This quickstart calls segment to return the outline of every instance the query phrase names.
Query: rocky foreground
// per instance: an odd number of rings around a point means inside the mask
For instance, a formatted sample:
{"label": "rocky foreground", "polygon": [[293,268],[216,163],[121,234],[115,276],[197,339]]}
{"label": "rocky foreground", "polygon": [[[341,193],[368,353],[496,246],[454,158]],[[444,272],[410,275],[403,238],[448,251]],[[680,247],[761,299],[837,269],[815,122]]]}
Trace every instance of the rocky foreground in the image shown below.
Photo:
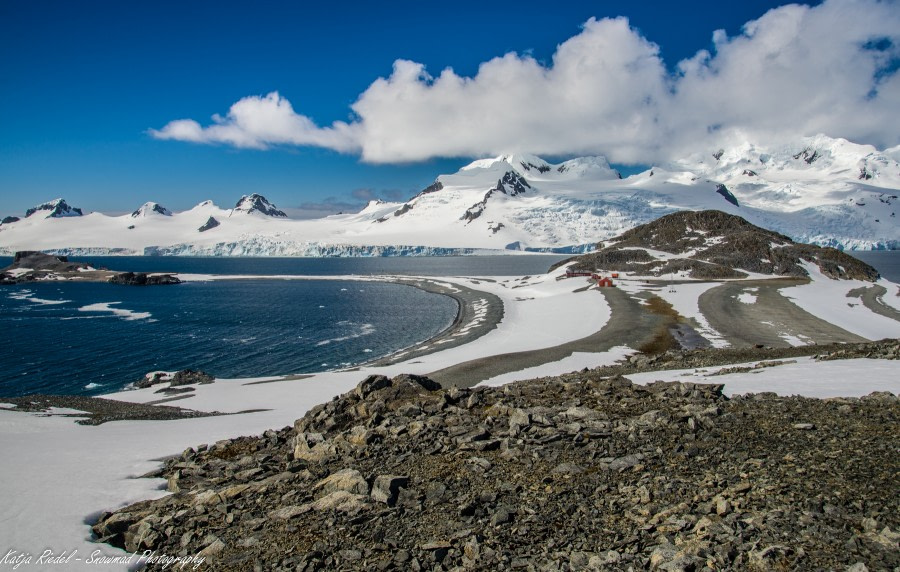
{"label": "rocky foreground", "polygon": [[[823,400],[763,394],[727,399],[719,386],[667,382],[638,387],[622,376],[605,377],[600,369],[491,388],[441,390],[428,378],[370,376],[351,392],[311,410],[292,427],[187,450],[154,475],[166,478],[172,495],[103,514],[93,529],[100,540],[131,551],[151,549],[171,556],[202,554],[209,570],[431,570],[474,569],[571,570],[894,570],[900,567],[900,430],[900,399],[890,394]],[[896,359],[900,354],[900,342],[863,345],[862,351]]]}

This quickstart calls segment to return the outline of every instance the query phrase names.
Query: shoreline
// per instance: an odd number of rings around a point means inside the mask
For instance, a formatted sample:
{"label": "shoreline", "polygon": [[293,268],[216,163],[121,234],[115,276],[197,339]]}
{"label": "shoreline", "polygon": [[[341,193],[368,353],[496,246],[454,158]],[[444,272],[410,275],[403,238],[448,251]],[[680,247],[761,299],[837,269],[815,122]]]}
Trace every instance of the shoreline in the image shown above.
{"label": "shoreline", "polygon": [[[570,341],[519,351],[497,352],[470,359],[462,359],[445,366],[416,372],[431,377],[446,387],[471,387],[490,379],[562,361],[574,354],[600,354],[622,346],[638,351],[668,334],[679,334],[671,329],[681,323],[696,326],[694,316],[662,313],[649,309],[647,302],[659,287],[684,285],[713,284],[711,288],[698,296],[699,312],[733,348],[761,345],[786,348],[799,339],[813,344],[868,341],[865,337],[854,334],[798,307],[780,290],[793,286],[810,284],[810,279],[759,276],[737,280],[675,280],[650,277],[624,277],[617,288],[592,289],[602,294],[611,313],[599,329]],[[453,299],[457,305],[456,317],[445,328],[424,340],[386,355],[343,368],[323,372],[293,373],[268,376],[265,382],[255,381],[250,384],[272,383],[303,379],[330,372],[336,373],[385,368],[404,364],[415,366],[422,358],[471,344],[498,328],[506,314],[504,300],[495,293],[473,287],[484,283],[495,285],[500,278],[450,276],[446,277],[391,275],[226,275],[174,274],[184,282],[255,280],[301,280],[379,282],[405,285]],[[848,299],[856,299],[873,312],[900,322],[900,311],[883,304],[884,287],[874,284],[868,288],[859,288],[847,293]],[[723,304],[744,290],[752,290],[777,303],[778,308],[768,308],[766,304],[736,305],[743,313],[723,312]],[[819,329],[818,335],[774,333],[788,322],[772,323],[780,310],[786,310],[809,331]],[[125,402],[133,390],[119,390],[107,395],[120,395]],[[590,289],[579,281],[576,292]],[[691,349],[676,342],[675,349]],[[752,334],[744,331],[749,324]],[[192,397],[184,394],[179,400]]]}
{"label": "shoreline", "polygon": [[[900,392],[897,374],[900,361],[862,353],[865,359],[827,363],[806,359],[792,365],[787,360],[779,367],[731,367],[725,376],[705,377],[731,357],[742,359],[795,355],[826,350],[821,345],[769,353],[762,350],[733,351],[734,356],[714,350],[661,354],[652,360],[624,347],[604,351],[604,344],[619,344],[655,331],[671,317],[645,311],[646,299],[654,294],[652,286],[641,280],[620,281],[619,288],[608,290],[586,289],[586,280],[558,279],[561,271],[539,276],[483,278],[355,277],[360,280],[401,280],[413,286],[444,289],[458,301],[460,310],[452,325],[431,340],[417,345],[421,354],[391,357],[391,365],[370,365],[352,370],[321,372],[308,376],[273,376],[262,378],[220,379],[179,396],[172,404],[196,411],[233,414],[174,420],[122,420],[89,427],[75,424],[68,411],[50,410],[50,415],[0,411],[0,450],[8,459],[53,459],[53,467],[41,462],[7,463],[0,474],[7,487],[9,519],[0,519],[0,529],[9,546],[38,553],[46,547],[77,549],[84,554],[99,549],[112,556],[120,553],[90,540],[90,525],[101,511],[114,510],[135,502],[168,496],[165,479],[137,477],[159,475],[160,459],[191,450],[219,450],[243,442],[238,436],[258,435],[277,440],[279,427],[286,427],[311,410],[352,390],[366,377],[373,374],[394,378],[403,373],[467,378],[466,384],[472,385],[485,375],[471,376],[461,370],[477,364],[496,384],[510,379],[527,380],[569,374],[574,381],[582,375],[604,375],[616,368],[637,370],[647,380],[686,380],[692,383],[724,383],[738,393],[753,382],[756,390],[807,394],[809,389],[782,379],[782,372],[810,372],[809,387],[821,387],[826,396],[867,394],[874,390]],[[106,399],[146,405],[160,399],[155,387],[106,395]],[[489,293],[502,303],[502,316],[483,310],[479,316],[476,303]],[[681,316],[691,316],[666,289],[655,294],[670,297]],[[871,321],[884,320],[859,304],[851,311],[864,314]],[[675,287],[696,302],[700,288]],[[635,312],[649,315],[645,327],[634,327]],[[846,305],[846,297],[831,292],[832,306]],[[865,371],[864,380],[846,382],[859,368]],[[894,338],[900,338],[900,322],[890,322]],[[73,495],[72,482],[90,483]],[[294,279],[342,279],[338,277],[290,277]],[[466,328],[476,317],[482,320],[478,328]],[[435,344],[440,335],[456,343]],[[496,376],[499,368],[510,373]],[[594,373],[580,373],[586,367]]]}
{"label": "shoreline", "polygon": [[[498,327],[505,314],[503,300],[493,293],[468,287],[458,282],[462,277],[441,277],[394,275],[213,275],[175,274],[184,282],[250,280],[303,280],[381,282],[411,286],[426,292],[446,296],[458,303],[455,319],[442,330],[426,339],[405,348],[401,348],[387,355],[362,362],[349,368],[343,368],[332,371],[350,371],[366,367],[381,367],[406,362],[442,351],[466,345],[482,337]],[[484,277],[473,279],[475,283],[494,280]],[[306,375],[314,375],[321,372],[314,372]]]}
{"label": "shoreline", "polygon": [[403,278],[395,277],[387,282],[415,287],[427,292],[447,296],[457,302],[457,314],[452,323],[440,332],[417,344],[363,364],[363,366],[386,366],[408,361],[440,351],[457,347],[473,342],[498,327],[504,316],[504,304],[498,296],[481,290],[477,290],[457,284],[449,284],[426,278]]}

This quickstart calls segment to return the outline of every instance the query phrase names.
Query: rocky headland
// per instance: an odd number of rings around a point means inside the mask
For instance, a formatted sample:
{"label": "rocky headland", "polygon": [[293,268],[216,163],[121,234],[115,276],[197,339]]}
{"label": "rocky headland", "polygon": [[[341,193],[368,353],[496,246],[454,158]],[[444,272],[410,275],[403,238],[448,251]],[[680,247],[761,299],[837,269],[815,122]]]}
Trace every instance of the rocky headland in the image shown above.
{"label": "rocky headland", "polygon": [[[618,366],[491,387],[441,389],[433,380],[415,375],[369,376],[350,392],[310,410],[290,427],[186,450],[150,476],[166,479],[171,495],[101,515],[93,530],[99,540],[130,551],[154,550],[170,555],[204,555],[209,570],[855,570],[893,570],[900,566],[898,500],[900,400],[892,394],[824,400],[763,394],[726,398],[720,385],[683,383],[632,384],[622,372],[711,365],[715,354],[733,360],[789,357],[789,349],[746,348],[729,355],[713,349],[638,356]],[[900,340],[817,348],[818,359],[900,358]]]}
{"label": "rocky headland", "polygon": [[36,251],[20,251],[15,253],[13,263],[0,271],[0,285],[7,285],[50,280],[77,280],[91,282],[106,282],[127,285],[168,285],[181,283],[180,279],[170,274],[122,272],[98,269],[86,263],[70,262],[66,256],[55,256]]}

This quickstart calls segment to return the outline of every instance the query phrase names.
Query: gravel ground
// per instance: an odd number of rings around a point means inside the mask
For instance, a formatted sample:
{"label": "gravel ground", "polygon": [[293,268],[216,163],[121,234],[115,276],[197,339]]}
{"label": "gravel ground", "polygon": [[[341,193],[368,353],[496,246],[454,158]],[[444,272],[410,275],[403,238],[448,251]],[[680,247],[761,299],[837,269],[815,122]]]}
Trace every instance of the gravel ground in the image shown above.
{"label": "gravel ground", "polygon": [[27,412],[46,412],[53,408],[65,408],[84,412],[65,415],[79,419],[75,423],[86,425],[97,425],[114,420],[167,420],[222,415],[222,413],[208,413],[161,405],[140,404],[87,396],[53,395],[42,395],[36,394],[22,397],[8,398],[0,398],[0,402],[17,405],[12,411]]}
{"label": "gravel ground", "polygon": [[[729,282],[708,290],[699,297],[699,308],[713,329],[721,333],[732,346],[739,347],[761,344],[773,347],[785,347],[792,344],[779,334],[786,334],[809,343],[822,344],[841,342],[862,342],[866,339],[836,326],[803,310],[781,295],[779,289],[803,284],[806,280],[786,279],[772,279],[755,281]],[[752,304],[740,303],[736,297],[749,288],[755,288],[756,302]]]}
{"label": "gravel ground", "polygon": [[[153,550],[172,556],[202,555],[208,570],[694,570],[896,570],[900,563],[900,455],[900,399],[887,393],[862,398],[823,400],[765,394],[727,399],[717,385],[663,382],[639,387],[602,369],[487,388],[437,390],[433,381],[418,376],[368,377],[354,391],[312,409],[292,427],[188,450],[167,462],[156,475],[167,479],[171,496],[103,514],[93,529],[101,541],[133,551]],[[832,357],[900,358],[900,340],[836,347]],[[702,350],[671,361],[697,361],[720,350]]]}
{"label": "gravel ground", "polygon": [[[888,305],[883,302],[883,297],[889,295],[887,289],[879,285],[875,285],[867,288],[860,288],[852,290],[848,293],[848,297],[860,298],[864,305],[872,311],[880,315],[900,321],[900,312],[893,307]],[[896,296],[900,294],[892,294]]]}

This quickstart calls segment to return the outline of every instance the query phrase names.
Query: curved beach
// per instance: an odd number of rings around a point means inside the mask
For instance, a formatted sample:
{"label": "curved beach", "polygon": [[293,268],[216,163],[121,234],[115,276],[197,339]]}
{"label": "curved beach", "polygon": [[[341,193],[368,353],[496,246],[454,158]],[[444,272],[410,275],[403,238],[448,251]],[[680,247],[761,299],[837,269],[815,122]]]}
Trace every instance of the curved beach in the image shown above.
{"label": "curved beach", "polygon": [[[460,303],[457,318],[444,332],[385,360],[346,371],[319,372],[308,376],[282,376],[247,379],[220,379],[179,396],[178,405],[195,411],[233,414],[173,420],[122,420],[97,426],[74,425],[72,418],[0,411],[0,448],[8,459],[31,459],[37,454],[54,463],[6,463],[0,470],[6,489],[6,516],[0,519],[0,531],[11,547],[39,554],[46,546],[88,554],[99,548],[114,556],[115,550],[89,541],[91,515],[141,500],[165,496],[165,482],[155,478],[133,478],[157,471],[160,459],[197,446],[286,426],[312,408],[352,389],[371,373],[392,376],[404,373],[427,375],[449,385],[495,384],[516,379],[528,379],[609,365],[629,355],[646,342],[670,334],[669,326],[681,319],[724,327],[698,302],[704,292],[718,289],[722,284],[684,283],[662,287],[640,278],[620,280],[614,290],[588,289],[584,279],[566,279],[557,271],[547,275],[511,278],[357,277],[362,280],[392,280],[454,297]],[[849,385],[844,381],[849,368],[863,367],[859,359],[852,364],[808,362],[707,378],[700,367],[684,371],[655,371],[642,374],[645,379],[684,379],[725,384],[737,391],[763,383],[767,391],[829,395],[863,395],[876,389],[899,392],[898,360],[866,359],[866,379]],[[846,293],[860,284],[801,285],[776,288],[784,303],[793,305],[858,337],[900,337],[900,321],[876,313]],[[104,396],[112,400],[149,404],[160,399],[155,387]],[[890,291],[881,300],[894,308],[896,285],[878,283]],[[74,494],[71,482],[92,483]],[[803,373],[812,377],[798,386],[794,378]],[[664,304],[647,304],[658,297],[672,306],[666,312]],[[736,283],[721,290],[756,286]],[[741,320],[765,319],[742,314]],[[56,411],[68,416],[78,412]]]}

